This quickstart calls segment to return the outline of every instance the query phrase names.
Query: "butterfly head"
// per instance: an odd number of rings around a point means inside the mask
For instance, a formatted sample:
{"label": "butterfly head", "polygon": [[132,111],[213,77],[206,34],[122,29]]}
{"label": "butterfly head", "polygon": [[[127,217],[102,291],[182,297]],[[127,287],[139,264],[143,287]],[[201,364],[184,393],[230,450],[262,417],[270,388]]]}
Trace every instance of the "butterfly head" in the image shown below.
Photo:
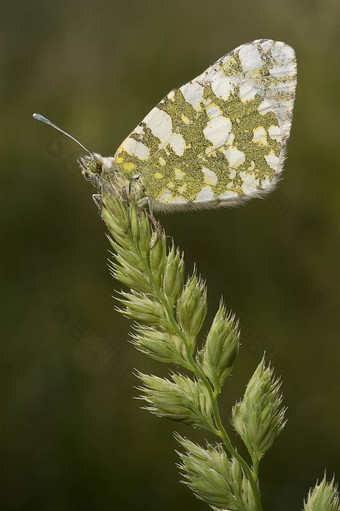
{"label": "butterfly head", "polygon": [[104,178],[114,173],[114,157],[103,157],[99,154],[95,153],[91,153],[88,155],[84,155],[79,157],[78,162],[80,166],[82,173],[87,180],[92,181],[99,177],[103,177]]}
{"label": "butterfly head", "polygon": [[132,177],[125,175],[117,170],[114,157],[104,157],[97,153],[89,153],[78,158],[78,163],[81,169],[83,176],[89,181],[101,192],[104,190],[110,194],[114,193],[121,196],[123,190],[126,197],[128,196],[130,200],[137,202],[144,197],[144,189],[139,179],[140,175],[135,175]]}

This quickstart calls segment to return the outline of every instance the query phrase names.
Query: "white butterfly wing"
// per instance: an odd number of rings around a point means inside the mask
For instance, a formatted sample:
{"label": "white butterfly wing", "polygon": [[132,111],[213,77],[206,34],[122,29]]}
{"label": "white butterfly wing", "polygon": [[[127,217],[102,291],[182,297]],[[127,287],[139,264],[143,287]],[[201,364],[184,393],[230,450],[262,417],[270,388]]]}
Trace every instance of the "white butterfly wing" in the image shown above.
{"label": "white butterfly wing", "polygon": [[159,209],[172,209],[180,207],[213,207],[219,205],[231,205],[240,200],[259,195],[273,187],[282,169],[286,144],[290,131],[296,84],[296,61],[293,49],[284,43],[270,40],[258,40],[240,46],[220,59],[199,76],[181,87],[170,92],[144,119],[121,145],[115,154],[115,164],[119,172],[132,175],[139,174],[146,193]]}

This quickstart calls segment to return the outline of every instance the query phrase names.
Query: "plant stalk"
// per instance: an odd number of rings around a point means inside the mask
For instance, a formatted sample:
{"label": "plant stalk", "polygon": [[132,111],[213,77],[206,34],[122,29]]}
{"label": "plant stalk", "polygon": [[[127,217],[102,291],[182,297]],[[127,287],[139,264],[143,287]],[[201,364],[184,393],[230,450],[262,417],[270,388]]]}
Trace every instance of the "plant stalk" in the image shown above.
{"label": "plant stalk", "polygon": [[257,472],[257,467],[253,472],[245,460],[237,451],[233,446],[229,437],[221,421],[218,405],[217,396],[215,395],[211,385],[193,357],[186,338],[176,321],[173,308],[164,297],[158,284],[155,280],[151,270],[140,249],[129,228],[128,230],[130,239],[135,251],[139,258],[140,262],[152,285],[157,298],[163,305],[167,313],[169,323],[178,336],[182,339],[186,347],[187,356],[192,368],[193,373],[201,379],[208,391],[210,397],[216,429],[214,433],[222,439],[228,451],[240,464],[244,470],[249,480],[254,496],[257,511],[263,511],[258,483]]}

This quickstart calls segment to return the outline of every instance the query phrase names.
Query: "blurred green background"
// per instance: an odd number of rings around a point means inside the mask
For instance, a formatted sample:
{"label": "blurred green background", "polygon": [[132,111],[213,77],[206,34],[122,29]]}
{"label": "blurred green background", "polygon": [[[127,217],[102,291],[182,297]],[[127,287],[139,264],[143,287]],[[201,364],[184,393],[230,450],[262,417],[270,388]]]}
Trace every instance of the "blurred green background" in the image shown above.
{"label": "blurred green background", "polygon": [[298,86],[294,121],[283,180],[272,195],[235,209],[170,215],[159,218],[168,233],[185,252],[189,270],[195,261],[207,283],[211,319],[221,295],[241,319],[243,342],[239,362],[220,402],[227,423],[232,405],[239,396],[265,350],[282,376],[289,421],[284,433],[263,461],[261,477],[265,510],[300,509],[309,487],[327,471],[340,479],[340,317],[340,129],[340,4],[338,0],[248,0],[96,1],[25,1],[3,2],[0,21],[1,175],[2,313],[1,373],[2,379],[1,510],[102,510],[117,509],[146,511],[199,510],[209,509],[177,481],[174,429],[200,442],[205,435],[154,417],[139,408],[133,367],[162,376],[168,369],[136,352],[127,341],[130,324],[115,311],[111,296],[119,286],[110,278],[106,264],[108,244],[91,195],[93,189],[83,179],[75,163],[79,149],[72,142],[31,119],[34,111],[45,114],[93,150],[109,156],[144,116],[171,89],[195,77],[218,58],[240,44],[258,38],[271,38],[285,41],[295,48],[298,60]]}

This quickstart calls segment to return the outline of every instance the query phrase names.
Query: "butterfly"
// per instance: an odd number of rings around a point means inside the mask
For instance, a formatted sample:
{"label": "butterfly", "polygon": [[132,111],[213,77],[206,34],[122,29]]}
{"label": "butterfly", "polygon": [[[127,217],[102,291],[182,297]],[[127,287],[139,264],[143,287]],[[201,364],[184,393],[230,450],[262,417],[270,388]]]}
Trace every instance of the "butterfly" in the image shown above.
{"label": "butterfly", "polygon": [[[218,60],[201,74],[181,87],[174,89],[154,107],[122,143],[113,157],[103,157],[99,154],[90,152],[81,144],[88,154],[79,158],[82,172],[86,178],[94,182],[100,190],[111,190],[119,195],[123,189],[131,200],[142,206],[148,203],[154,211],[171,211],[234,206],[248,199],[261,196],[271,190],[277,182],[282,171],[291,127],[296,85],[296,60],[294,50],[285,43],[267,39],[259,39],[240,46]],[[49,124],[73,138],[42,116],[34,114],[35,118]]]}

